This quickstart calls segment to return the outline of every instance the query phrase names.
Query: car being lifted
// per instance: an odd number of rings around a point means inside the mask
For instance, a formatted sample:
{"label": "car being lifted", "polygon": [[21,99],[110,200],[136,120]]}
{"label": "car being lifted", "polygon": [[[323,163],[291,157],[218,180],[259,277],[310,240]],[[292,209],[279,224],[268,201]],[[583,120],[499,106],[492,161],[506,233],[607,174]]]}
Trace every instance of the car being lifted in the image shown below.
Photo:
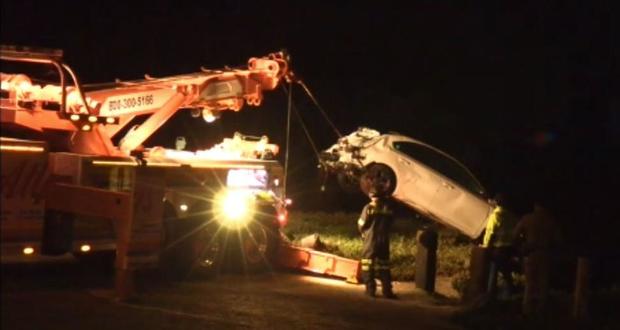
{"label": "car being lifted", "polygon": [[384,134],[372,129],[363,127],[350,134],[339,139],[337,143],[324,151],[321,155],[321,166],[329,172],[337,174],[340,183],[349,186],[353,184],[359,187],[366,194],[372,185],[429,218],[456,229],[474,239],[480,236],[486,225],[487,219],[494,206],[485,196],[485,190],[473,174],[460,162],[446,153],[426,143],[398,134]]}

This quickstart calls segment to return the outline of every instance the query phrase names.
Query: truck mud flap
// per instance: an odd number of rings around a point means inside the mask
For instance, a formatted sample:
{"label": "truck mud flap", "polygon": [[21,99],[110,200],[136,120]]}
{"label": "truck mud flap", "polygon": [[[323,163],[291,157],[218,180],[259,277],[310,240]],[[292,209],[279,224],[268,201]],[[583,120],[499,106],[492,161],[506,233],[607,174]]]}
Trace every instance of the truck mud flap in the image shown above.
{"label": "truck mud flap", "polygon": [[361,278],[361,273],[360,262],[356,260],[345,258],[331,254],[306,248],[289,245],[280,246],[276,260],[276,264],[283,268],[303,270],[324,275],[343,278],[348,282],[355,283],[359,283]]}

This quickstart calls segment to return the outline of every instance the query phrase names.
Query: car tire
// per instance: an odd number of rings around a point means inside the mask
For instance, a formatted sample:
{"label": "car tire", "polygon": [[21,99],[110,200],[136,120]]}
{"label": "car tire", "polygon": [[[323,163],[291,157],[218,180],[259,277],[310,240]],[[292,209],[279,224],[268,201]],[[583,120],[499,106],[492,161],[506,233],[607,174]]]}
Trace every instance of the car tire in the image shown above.
{"label": "car tire", "polygon": [[373,185],[379,189],[379,193],[386,196],[391,196],[394,192],[396,188],[397,180],[395,173],[389,166],[379,163],[374,163],[367,166],[360,180],[360,188],[364,194],[368,195]]}

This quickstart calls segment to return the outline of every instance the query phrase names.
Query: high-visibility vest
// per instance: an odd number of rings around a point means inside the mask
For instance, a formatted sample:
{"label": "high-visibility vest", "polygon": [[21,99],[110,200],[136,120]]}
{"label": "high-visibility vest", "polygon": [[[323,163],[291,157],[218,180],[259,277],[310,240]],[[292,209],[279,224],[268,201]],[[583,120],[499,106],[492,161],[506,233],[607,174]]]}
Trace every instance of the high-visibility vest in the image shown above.
{"label": "high-visibility vest", "polygon": [[[514,214],[498,205],[495,208],[489,217],[483,242],[483,247],[488,247],[491,245],[497,247],[513,245],[513,231],[519,219]],[[490,241],[493,237],[493,242]]]}

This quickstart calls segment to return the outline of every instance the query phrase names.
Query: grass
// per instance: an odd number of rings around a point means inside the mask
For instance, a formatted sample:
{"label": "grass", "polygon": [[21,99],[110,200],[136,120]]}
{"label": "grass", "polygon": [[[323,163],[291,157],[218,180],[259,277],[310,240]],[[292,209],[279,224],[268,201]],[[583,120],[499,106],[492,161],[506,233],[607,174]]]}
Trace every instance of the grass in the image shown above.
{"label": "grass", "polygon": [[[325,251],[341,256],[354,259],[360,259],[362,247],[362,242],[356,225],[359,214],[355,213],[294,212],[290,216],[289,224],[284,230],[285,234],[296,243],[308,235],[318,233],[321,241],[326,245]],[[426,223],[421,220],[399,218],[395,221],[392,231],[390,248],[391,252],[392,273],[394,280],[405,281],[413,281],[415,274],[416,234]],[[470,249],[469,240],[456,232],[442,228],[439,232],[438,261],[437,274],[441,276],[455,277],[461,277],[466,274],[469,266]]]}
{"label": "grass", "polygon": [[[455,315],[454,320],[466,328],[485,329],[521,329],[525,328],[538,329],[608,329],[617,328],[619,314],[615,312],[620,302],[620,287],[615,287],[609,290],[592,293],[590,297],[590,315],[586,320],[575,321],[571,316],[572,293],[564,291],[551,291],[548,317],[542,320],[523,318],[520,313],[521,307],[521,295],[516,295],[505,301],[497,301],[479,308],[465,309],[462,313]],[[297,244],[305,236],[318,233],[327,251],[345,257],[356,259],[361,255],[362,244],[356,225],[358,213],[292,212],[290,216],[289,224],[283,231]],[[463,294],[469,279],[469,266],[471,243],[469,239],[453,231],[444,228],[439,230],[438,262],[437,275],[449,277],[455,290]],[[392,272],[395,280],[404,281],[415,280],[416,231],[429,222],[413,219],[397,219],[392,230],[391,249]],[[516,285],[523,285],[524,281],[523,275],[516,275]]]}

